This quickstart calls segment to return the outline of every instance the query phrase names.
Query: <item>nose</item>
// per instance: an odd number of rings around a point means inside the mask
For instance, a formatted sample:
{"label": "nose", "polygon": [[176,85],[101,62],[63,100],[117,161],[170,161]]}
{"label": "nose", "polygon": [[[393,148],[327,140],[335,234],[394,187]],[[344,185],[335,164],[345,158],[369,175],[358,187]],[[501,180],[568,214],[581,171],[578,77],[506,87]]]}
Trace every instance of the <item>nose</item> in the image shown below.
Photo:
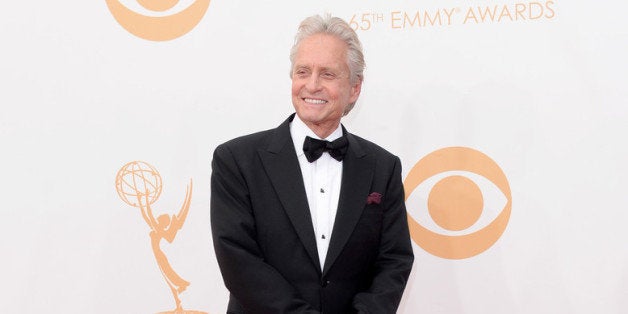
{"label": "nose", "polygon": [[320,82],[320,76],[315,73],[308,77],[305,86],[307,89],[310,92],[319,90],[321,85]]}

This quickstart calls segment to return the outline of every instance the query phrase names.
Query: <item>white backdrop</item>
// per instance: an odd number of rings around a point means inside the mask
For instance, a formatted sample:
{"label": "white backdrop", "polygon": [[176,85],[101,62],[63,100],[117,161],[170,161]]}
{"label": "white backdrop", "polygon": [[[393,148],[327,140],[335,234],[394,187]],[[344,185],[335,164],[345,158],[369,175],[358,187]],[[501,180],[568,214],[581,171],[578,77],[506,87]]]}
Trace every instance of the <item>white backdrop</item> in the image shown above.
{"label": "white backdrop", "polygon": [[[327,12],[354,21],[364,45],[367,63],[365,84],[356,108],[343,122],[350,131],[382,145],[402,158],[404,179],[419,160],[445,147],[465,147],[482,152],[502,169],[511,190],[512,211],[504,231],[492,246],[476,255],[458,259],[435,256],[415,243],[415,266],[398,313],[624,313],[628,307],[628,165],[628,105],[627,77],[628,27],[625,2],[484,0],[364,1],[212,1],[198,24],[188,33],[167,41],[152,41],[130,34],[115,18],[105,1],[11,1],[0,10],[0,237],[1,311],[7,313],[152,313],[174,309],[174,301],[152,252],[148,226],[138,209],[123,202],[116,192],[115,176],[125,163],[139,159],[156,167],[163,181],[163,191],[152,209],[158,213],[176,214],[184,199],[189,179],[195,184],[186,222],[173,242],[160,244],[174,270],[192,284],[180,295],[184,309],[224,314],[228,297],[215,261],[209,226],[209,186],[211,154],[217,145],[238,135],[275,127],[291,113],[288,53],[298,24],[306,16]],[[408,195],[408,213],[428,229],[437,227],[426,214],[427,185]],[[508,198],[477,176],[459,171],[480,185],[486,200],[483,215],[497,215]],[[184,0],[169,10],[155,14],[132,0],[120,1],[133,11],[152,16],[169,16],[190,7],[194,0]],[[477,225],[454,235],[484,228]]]}

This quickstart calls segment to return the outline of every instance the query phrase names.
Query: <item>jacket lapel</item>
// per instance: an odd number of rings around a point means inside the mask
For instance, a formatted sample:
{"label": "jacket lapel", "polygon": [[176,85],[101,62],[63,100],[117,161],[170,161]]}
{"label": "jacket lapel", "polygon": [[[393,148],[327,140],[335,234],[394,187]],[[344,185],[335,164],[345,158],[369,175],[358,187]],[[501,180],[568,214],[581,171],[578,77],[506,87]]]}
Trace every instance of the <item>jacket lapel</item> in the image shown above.
{"label": "jacket lapel", "polygon": [[343,161],[343,170],[338,208],[329,247],[324,266],[323,275],[329,270],[347,242],[355,227],[359,219],[366,204],[366,200],[370,189],[373,177],[374,160],[361,147],[353,135],[346,133],[349,143],[348,151]]}
{"label": "jacket lapel", "polygon": [[259,154],[266,172],[270,179],[275,190],[279,197],[280,201],[313,263],[317,266],[317,270],[321,269],[317,251],[313,226],[306,194],[299,163],[296,154],[292,140],[290,136],[289,123],[293,120],[294,114],[276,129],[274,135],[266,149],[259,150]]}

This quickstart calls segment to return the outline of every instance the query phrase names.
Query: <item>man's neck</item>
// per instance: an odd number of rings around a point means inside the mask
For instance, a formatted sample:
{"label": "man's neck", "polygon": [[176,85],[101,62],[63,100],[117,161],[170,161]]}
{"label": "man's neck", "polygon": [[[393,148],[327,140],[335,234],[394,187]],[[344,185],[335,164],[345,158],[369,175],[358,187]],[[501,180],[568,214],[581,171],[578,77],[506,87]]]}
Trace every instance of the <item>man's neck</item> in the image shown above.
{"label": "man's neck", "polygon": [[317,124],[309,122],[305,122],[303,123],[319,137],[322,139],[325,139],[335,131],[339,127],[340,123],[340,121],[329,123],[325,123]]}

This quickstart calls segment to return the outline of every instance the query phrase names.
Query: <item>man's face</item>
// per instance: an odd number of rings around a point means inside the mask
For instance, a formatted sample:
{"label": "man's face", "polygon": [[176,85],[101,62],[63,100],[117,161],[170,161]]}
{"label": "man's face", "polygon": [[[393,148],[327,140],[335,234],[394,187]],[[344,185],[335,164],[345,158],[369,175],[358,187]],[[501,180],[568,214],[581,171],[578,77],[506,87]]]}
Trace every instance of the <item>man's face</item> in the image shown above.
{"label": "man's face", "polygon": [[350,78],[350,72],[347,62],[347,44],[335,36],[324,34],[314,34],[302,40],[298,47],[294,60],[294,66],[292,70],[292,101],[296,111],[301,120],[319,136],[324,138],[332,132],[338,125],[346,107],[357,100],[361,87],[361,80],[351,85]]}

